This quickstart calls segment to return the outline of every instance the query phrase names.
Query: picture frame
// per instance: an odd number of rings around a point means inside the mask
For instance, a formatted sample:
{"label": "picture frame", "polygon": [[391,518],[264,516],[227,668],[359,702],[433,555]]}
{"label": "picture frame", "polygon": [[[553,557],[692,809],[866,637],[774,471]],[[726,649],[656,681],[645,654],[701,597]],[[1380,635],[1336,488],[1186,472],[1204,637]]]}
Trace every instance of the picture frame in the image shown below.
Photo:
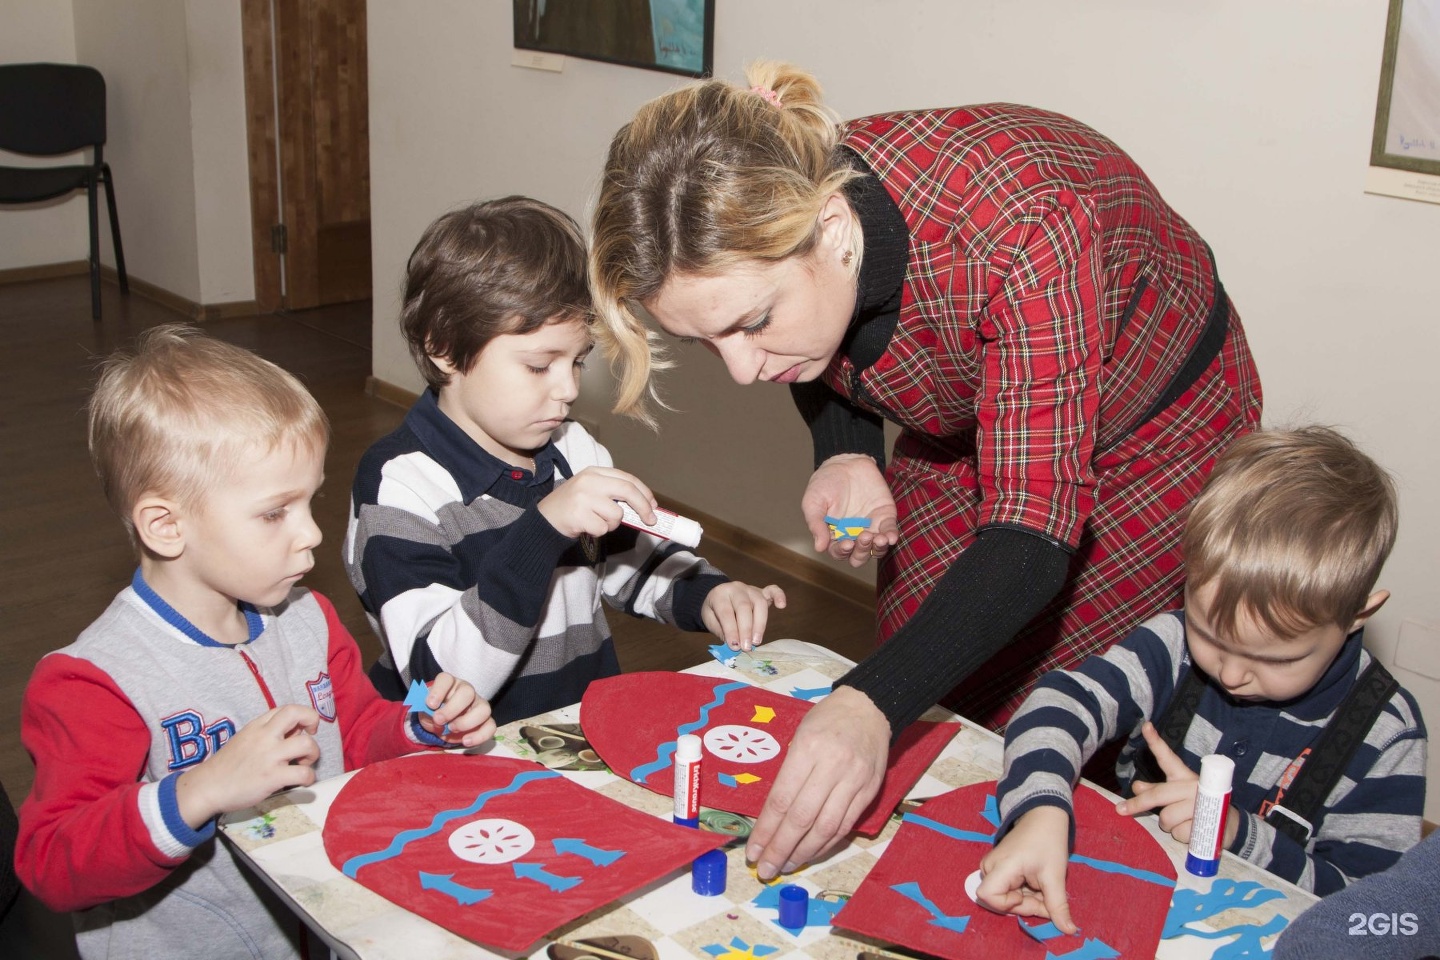
{"label": "picture frame", "polygon": [[514,0],[514,48],[576,57],[699,78],[711,76],[713,68],[713,35],[715,0]]}
{"label": "picture frame", "polygon": [[1370,160],[1371,167],[1387,167],[1414,173],[1440,176],[1440,60],[1440,0],[1390,0]]}

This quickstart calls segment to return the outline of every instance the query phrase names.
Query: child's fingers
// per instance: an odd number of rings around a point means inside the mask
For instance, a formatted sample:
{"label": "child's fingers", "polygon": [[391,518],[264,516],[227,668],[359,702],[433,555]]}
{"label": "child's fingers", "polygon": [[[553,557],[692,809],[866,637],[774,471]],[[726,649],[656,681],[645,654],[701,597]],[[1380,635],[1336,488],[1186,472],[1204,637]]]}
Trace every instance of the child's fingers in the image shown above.
{"label": "child's fingers", "polygon": [[777,585],[772,584],[763,588],[761,592],[765,599],[780,609],[784,609],[787,603],[787,599],[784,590]]}
{"label": "child's fingers", "polygon": [[[1170,804],[1161,810],[1158,819],[1162,829],[1174,836],[1177,830],[1190,823],[1194,816],[1194,800],[1192,796]],[[1184,831],[1187,841],[1190,832],[1187,827]]]}
{"label": "child's fingers", "polygon": [[1042,873],[1038,879],[1048,916],[1055,925],[1069,936],[1079,932],[1071,917],[1066,889],[1065,874],[1063,868],[1057,873]]}
{"label": "child's fingers", "polygon": [[1142,734],[1153,754],[1159,766],[1169,779],[1191,777],[1195,775],[1185,763],[1169,746],[1151,723],[1147,721],[1142,728]]}
{"label": "child's fingers", "polygon": [[440,709],[446,702],[457,681],[453,676],[442,671],[429,685],[425,702],[427,707],[433,711]]}
{"label": "child's fingers", "polygon": [[313,766],[319,759],[319,743],[309,732],[297,732],[282,740],[275,755],[277,759],[288,765]]}
{"label": "child's fingers", "polygon": [[1157,784],[1129,799],[1117,804],[1116,811],[1123,815],[1134,815],[1151,810],[1160,809],[1188,798],[1193,802],[1197,781],[1168,781],[1162,784]]}
{"label": "child's fingers", "polygon": [[263,727],[277,731],[281,737],[289,737],[301,729],[311,735],[318,731],[319,713],[312,708],[298,704],[287,704],[271,710],[268,715],[258,718]]}

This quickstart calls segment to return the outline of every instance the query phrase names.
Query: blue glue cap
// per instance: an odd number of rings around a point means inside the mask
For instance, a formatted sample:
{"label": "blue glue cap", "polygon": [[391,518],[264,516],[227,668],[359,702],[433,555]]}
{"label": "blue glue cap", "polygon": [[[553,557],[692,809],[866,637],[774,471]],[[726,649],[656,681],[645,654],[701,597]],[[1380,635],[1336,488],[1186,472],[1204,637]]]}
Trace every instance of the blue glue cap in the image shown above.
{"label": "blue glue cap", "polygon": [[692,863],[692,890],[697,894],[704,896],[715,896],[723,894],[726,890],[728,861],[724,850],[716,849],[703,854]]}
{"label": "blue glue cap", "polygon": [[794,930],[802,928],[807,924],[809,894],[805,888],[795,884],[786,884],[779,890],[779,913],[778,922],[783,927]]}

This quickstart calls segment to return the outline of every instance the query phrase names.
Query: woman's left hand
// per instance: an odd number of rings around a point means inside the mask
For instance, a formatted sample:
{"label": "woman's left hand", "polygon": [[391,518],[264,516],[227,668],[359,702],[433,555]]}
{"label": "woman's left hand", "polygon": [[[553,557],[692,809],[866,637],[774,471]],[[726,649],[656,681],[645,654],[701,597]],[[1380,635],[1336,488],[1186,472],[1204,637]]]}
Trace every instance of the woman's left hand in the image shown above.
{"label": "woman's left hand", "polygon": [[[802,500],[802,514],[814,538],[814,547],[817,552],[828,552],[834,559],[847,560],[856,568],[869,560],[882,558],[898,542],[899,536],[896,506],[883,474],[874,460],[865,454],[841,454],[825,460],[811,477]],[[871,524],[854,539],[833,539],[826,519],[826,515],[834,517],[868,517]]]}

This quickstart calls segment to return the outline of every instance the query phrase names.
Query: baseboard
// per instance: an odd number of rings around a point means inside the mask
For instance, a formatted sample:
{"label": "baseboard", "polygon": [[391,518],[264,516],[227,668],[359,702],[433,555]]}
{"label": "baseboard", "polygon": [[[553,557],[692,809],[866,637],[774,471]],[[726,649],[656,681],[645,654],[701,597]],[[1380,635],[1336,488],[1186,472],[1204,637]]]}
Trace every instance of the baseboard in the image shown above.
{"label": "baseboard", "polygon": [[417,393],[372,376],[366,377],[365,390],[366,395],[399,406],[408,410],[418,399]]}
{"label": "baseboard", "polygon": [[[719,518],[658,493],[656,498],[660,505],[674,512],[694,519],[704,528],[706,536],[772,567],[785,571],[800,580],[850,601],[872,608],[876,602],[874,585],[849,576],[823,561],[804,555]],[[367,395],[408,409],[419,398],[416,393],[370,375],[366,380],[365,391]]]}
{"label": "baseboard", "polygon": [[[201,304],[130,274],[127,278],[131,293],[180,313],[188,320],[201,323],[257,314],[259,310],[256,300],[239,301],[211,304]],[[101,264],[101,280],[118,285],[118,273],[112,268]]]}
{"label": "baseboard", "polygon": [[[256,300],[239,301],[214,304],[200,304],[131,275],[127,278],[131,292],[175,311],[192,321],[205,322],[257,314],[259,310]],[[0,285],[16,284],[34,281],[86,275],[89,268],[88,261],[77,260],[0,270]],[[114,268],[101,264],[101,281],[118,286],[118,275]]]}
{"label": "baseboard", "polygon": [[87,274],[89,262],[82,260],[66,262],[34,265],[0,270],[0,285],[13,284]]}

